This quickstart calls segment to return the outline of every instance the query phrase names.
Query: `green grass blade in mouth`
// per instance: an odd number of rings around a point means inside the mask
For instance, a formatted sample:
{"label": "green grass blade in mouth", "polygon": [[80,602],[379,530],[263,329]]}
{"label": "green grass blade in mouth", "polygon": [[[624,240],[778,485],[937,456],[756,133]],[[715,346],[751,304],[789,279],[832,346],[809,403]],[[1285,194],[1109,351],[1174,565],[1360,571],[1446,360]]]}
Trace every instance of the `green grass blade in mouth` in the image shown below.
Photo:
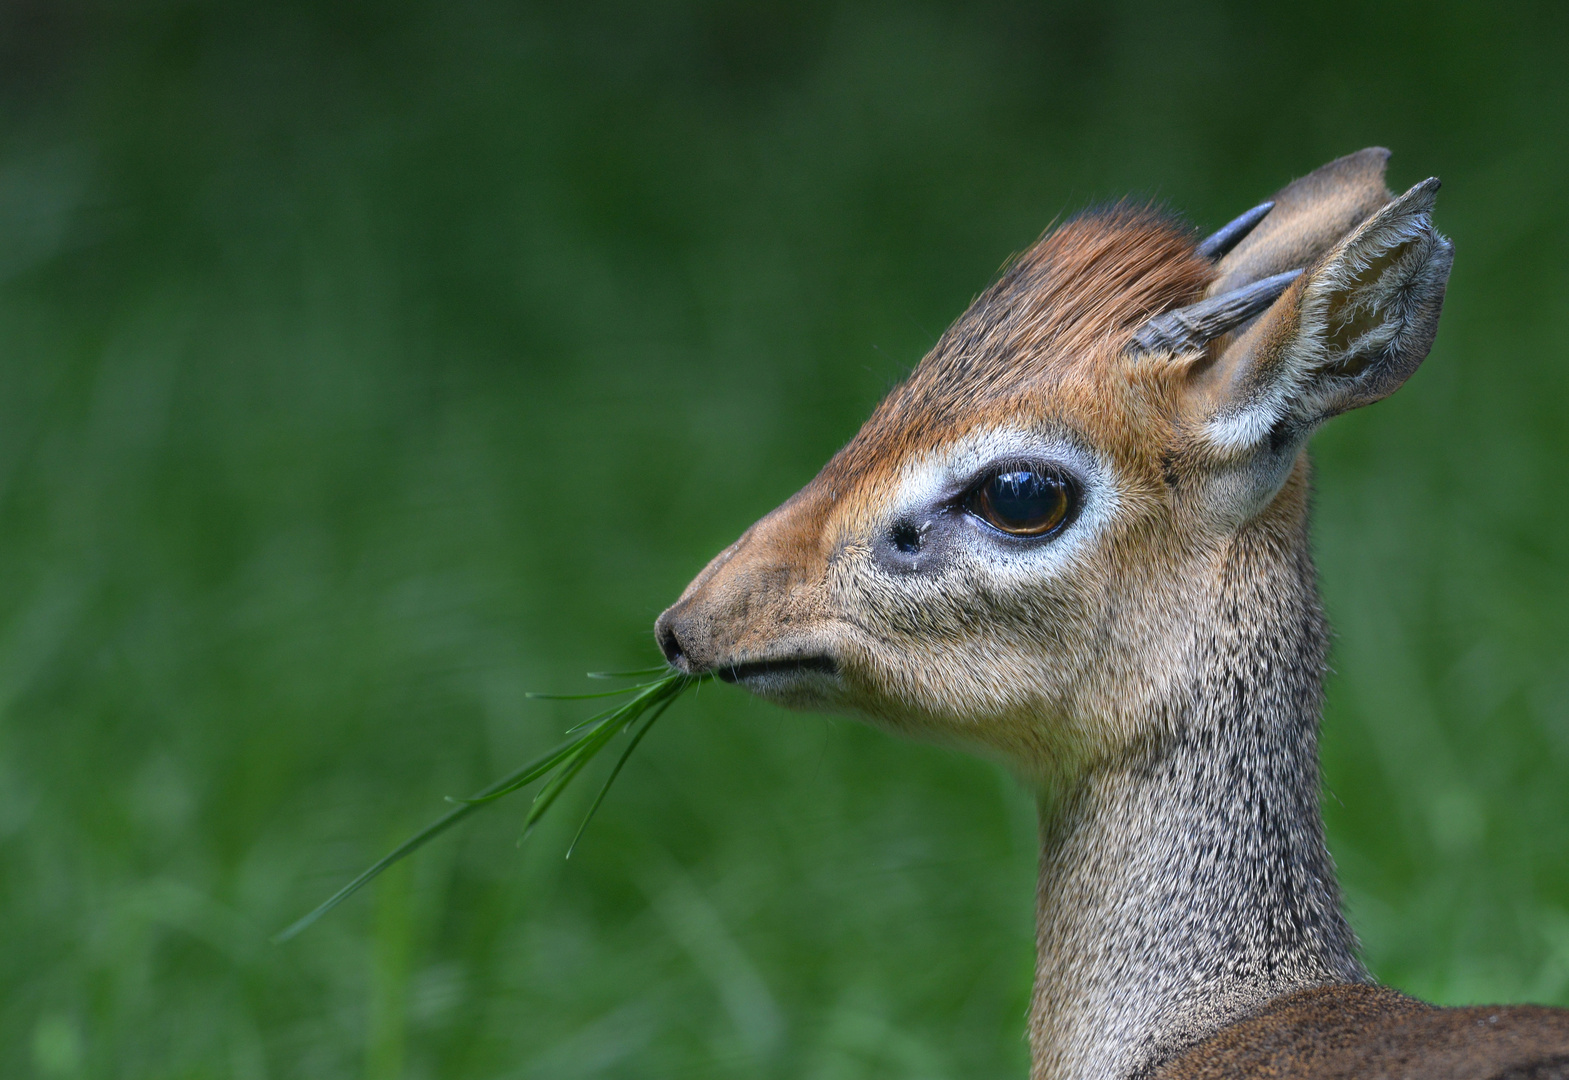
{"label": "green grass blade in mouth", "polygon": [[640,687],[632,688],[637,691],[637,695],[627,701],[577,723],[568,729],[568,734],[595,726],[601,720],[631,713],[639,713],[651,706],[652,702],[663,698],[682,677],[677,676],[675,680],[663,680]]}
{"label": "green grass blade in mouth", "polygon": [[634,732],[609,774],[586,814],[565,854],[569,860],[577,845],[621,770],[639,743],[675,698],[674,694],[652,708],[638,730]]}
{"label": "green grass blade in mouth", "polygon": [[583,743],[584,736],[571,739],[479,792],[466,798],[448,797],[448,801],[456,804],[478,806],[494,801],[527,785],[545,775],[564,761]]}
{"label": "green grass blade in mouth", "polygon": [[661,711],[689,685],[680,675],[654,684],[633,700],[611,714],[597,726],[588,732],[573,757],[538,793],[525,821],[524,836],[528,833],[565,788],[598,752],[618,734],[651,709]]}
{"label": "green grass blade in mouth", "polygon": [[615,672],[587,672],[587,677],[591,679],[602,680],[667,676],[670,672],[668,665],[659,667]]}
{"label": "green grass blade in mouth", "polygon": [[585,700],[621,696],[635,693],[642,690],[663,685],[665,680],[659,680],[654,682],[638,684],[607,691],[573,694],[557,694],[537,692],[526,692],[524,698],[531,700]]}
{"label": "green grass blade in mouth", "polygon": [[571,700],[632,694],[628,701],[588,718],[570,729],[573,737],[465,799],[449,799],[454,807],[392,850],[317,907],[273,937],[274,943],[283,943],[295,937],[392,866],[472,814],[503,797],[549,775],[549,779],[536,795],[525,821],[523,836],[527,835],[576,776],[621,732],[637,727],[594,800],[567,853],[571,853],[627,760],[658,717],[687,689],[703,680],[661,668],[623,674],[628,678],[663,673],[663,677],[606,694],[574,695],[529,695],[533,697]]}
{"label": "green grass blade in mouth", "polygon": [[296,936],[373,880],[390,867],[483,806],[484,802],[468,801],[460,804],[394,849],[306,915],[271,938],[275,944],[281,944]]}

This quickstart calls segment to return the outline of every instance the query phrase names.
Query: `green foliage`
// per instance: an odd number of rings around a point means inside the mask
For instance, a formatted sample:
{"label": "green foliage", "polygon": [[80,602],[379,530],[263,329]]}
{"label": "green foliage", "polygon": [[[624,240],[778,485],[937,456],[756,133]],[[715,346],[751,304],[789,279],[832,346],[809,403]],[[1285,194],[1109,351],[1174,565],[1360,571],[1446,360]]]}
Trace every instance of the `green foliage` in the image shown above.
{"label": "green foliage", "polygon": [[777,712],[724,685],[698,687],[640,748],[569,862],[562,860],[594,784],[569,787],[523,853],[506,803],[443,838],[288,945],[267,938],[425,821],[431,808],[555,744],[583,707],[524,698],[594,665],[647,662],[653,619],[712,554],[808,479],[1002,262],[1062,212],[1126,191],[1153,193],[1214,226],[1323,160],[1368,144],[1392,146],[1394,187],[1442,175],[1439,220],[1458,248],[1444,325],[1428,365],[1390,402],[1335,421],[1317,440],[1320,566],[1337,639],[1324,744],[1331,840],[1372,965],[1388,981],[1439,1000],[1569,1000],[1569,561],[1564,164],[1569,141],[1565,13],[1552,6],[1334,2],[1273,12],[1238,3],[885,5],[95,2],[0,5],[0,1008],[0,1075],[49,1077],[968,1077],[1024,1074],[1035,852],[1030,800],[990,765],[846,724]]}

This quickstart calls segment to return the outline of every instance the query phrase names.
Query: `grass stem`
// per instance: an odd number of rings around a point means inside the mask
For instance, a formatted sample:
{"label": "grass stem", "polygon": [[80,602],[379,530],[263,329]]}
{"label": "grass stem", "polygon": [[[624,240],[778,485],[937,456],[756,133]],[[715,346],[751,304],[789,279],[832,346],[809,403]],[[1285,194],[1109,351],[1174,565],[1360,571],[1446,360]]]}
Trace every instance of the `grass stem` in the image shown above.
{"label": "grass stem", "polygon": [[598,793],[568,849],[569,858],[628,758],[656,721],[675,699],[701,680],[662,668],[617,674],[595,673],[606,677],[643,677],[664,671],[661,678],[605,694],[569,695],[528,695],[537,698],[570,700],[632,694],[632,698],[569,729],[573,737],[465,799],[448,798],[454,807],[389,852],[314,909],[273,937],[274,944],[292,939],[393,866],[480,809],[546,776],[550,776],[530,806],[522,834],[525,838],[569,784],[616,736],[640,723]]}

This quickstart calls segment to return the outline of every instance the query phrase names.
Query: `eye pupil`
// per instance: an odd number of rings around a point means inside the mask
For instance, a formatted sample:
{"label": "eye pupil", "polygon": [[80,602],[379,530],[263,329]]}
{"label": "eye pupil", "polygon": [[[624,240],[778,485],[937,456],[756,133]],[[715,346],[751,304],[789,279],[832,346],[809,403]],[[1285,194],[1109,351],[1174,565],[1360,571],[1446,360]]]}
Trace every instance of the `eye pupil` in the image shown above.
{"label": "eye pupil", "polygon": [[971,510],[992,525],[1010,534],[1026,536],[1046,535],[1060,527],[1068,516],[1071,495],[1068,483],[1062,477],[1032,469],[1018,469],[999,473],[977,489],[972,499]]}

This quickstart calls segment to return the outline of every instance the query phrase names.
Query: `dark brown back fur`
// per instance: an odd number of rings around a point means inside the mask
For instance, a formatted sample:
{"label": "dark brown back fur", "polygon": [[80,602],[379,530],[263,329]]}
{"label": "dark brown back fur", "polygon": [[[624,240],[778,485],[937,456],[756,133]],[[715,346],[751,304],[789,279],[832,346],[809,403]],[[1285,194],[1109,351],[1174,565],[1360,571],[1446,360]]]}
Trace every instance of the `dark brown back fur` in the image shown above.
{"label": "dark brown back fur", "polygon": [[1229,1026],[1154,1072],[1150,1080],[1217,1080],[1240,1077],[1300,1080],[1569,1080],[1569,1011],[1532,1006],[1437,1008],[1385,987],[1351,984],[1308,989],[1275,999],[1257,1014]]}

